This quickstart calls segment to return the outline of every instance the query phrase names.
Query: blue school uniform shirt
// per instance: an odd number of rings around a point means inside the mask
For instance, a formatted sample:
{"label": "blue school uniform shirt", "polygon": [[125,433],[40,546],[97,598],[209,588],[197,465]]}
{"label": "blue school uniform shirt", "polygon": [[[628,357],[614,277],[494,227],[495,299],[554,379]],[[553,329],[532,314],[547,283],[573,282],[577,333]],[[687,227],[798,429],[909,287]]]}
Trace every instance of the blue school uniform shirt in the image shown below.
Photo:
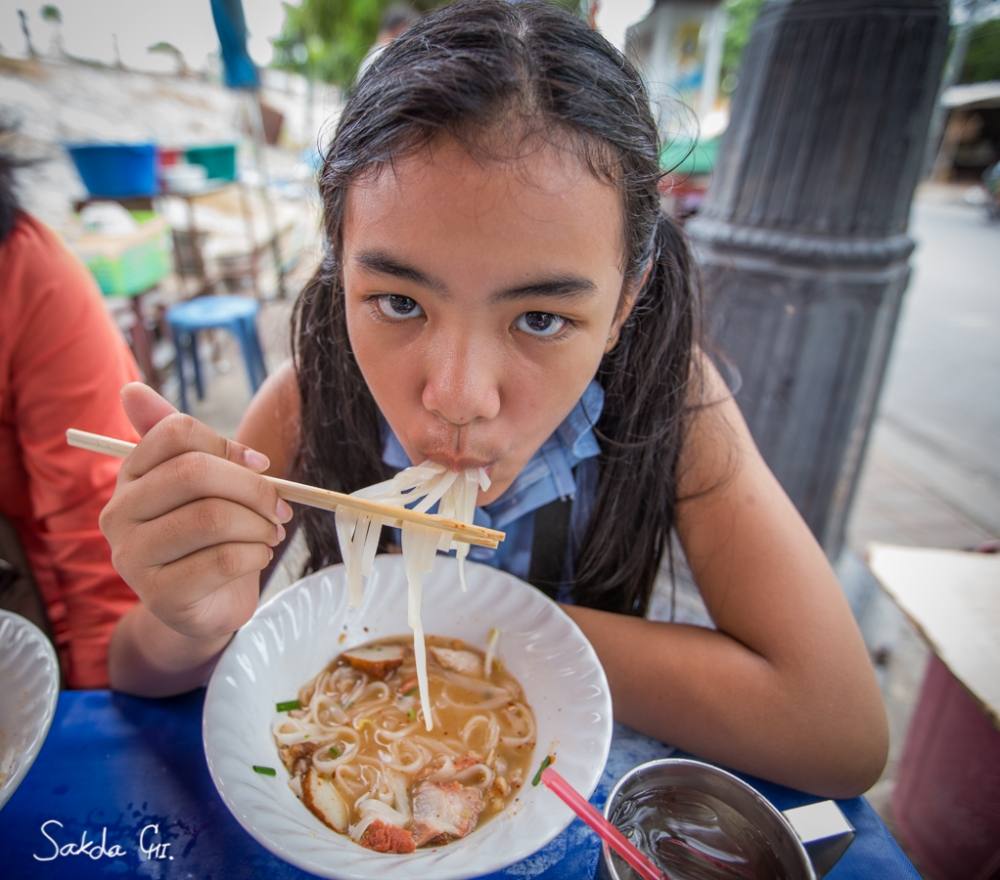
{"label": "blue school uniform shirt", "polygon": [[[492,503],[475,509],[474,524],[505,531],[506,537],[497,550],[471,545],[468,558],[506,571],[522,579],[527,579],[530,570],[535,511],[558,499],[572,499],[570,526],[570,546],[576,546],[583,536],[596,494],[600,447],[593,429],[603,409],[604,399],[603,388],[593,379],[573,409],[530,460],[504,493]],[[395,470],[402,470],[412,464],[395,434],[383,420],[384,447],[383,462]],[[568,569],[565,573],[567,581],[573,575]],[[560,600],[569,599],[560,593]]]}

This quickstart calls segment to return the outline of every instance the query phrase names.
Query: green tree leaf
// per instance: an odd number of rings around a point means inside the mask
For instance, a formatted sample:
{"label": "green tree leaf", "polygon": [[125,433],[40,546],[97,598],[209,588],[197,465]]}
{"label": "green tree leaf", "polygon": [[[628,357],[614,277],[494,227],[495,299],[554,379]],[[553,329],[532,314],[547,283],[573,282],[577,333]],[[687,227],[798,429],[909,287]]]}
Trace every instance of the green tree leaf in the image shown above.
{"label": "green tree leaf", "polygon": [[974,29],[970,38],[962,71],[959,82],[966,83],[1000,80],[1000,18],[979,23]]}
{"label": "green tree leaf", "polygon": [[[395,0],[303,0],[299,6],[284,3],[285,18],[281,34],[271,42],[275,50],[272,66],[349,88],[353,83],[360,63],[375,40],[383,13]],[[445,4],[445,0],[413,0],[410,5],[417,11],[423,13]],[[579,10],[579,0],[551,0],[575,13]]]}
{"label": "green tree leaf", "polygon": [[751,30],[765,0],[725,0],[726,24],[721,75],[722,92],[729,94],[734,90],[743,53],[750,36]]}

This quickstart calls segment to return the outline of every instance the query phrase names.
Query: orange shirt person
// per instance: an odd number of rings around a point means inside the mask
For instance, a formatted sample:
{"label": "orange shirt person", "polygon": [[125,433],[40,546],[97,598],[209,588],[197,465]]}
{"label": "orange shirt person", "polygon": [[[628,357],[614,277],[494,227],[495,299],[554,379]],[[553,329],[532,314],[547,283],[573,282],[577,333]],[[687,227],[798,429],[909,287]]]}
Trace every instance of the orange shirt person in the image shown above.
{"label": "orange shirt person", "polygon": [[138,599],[112,568],[110,550],[98,526],[99,513],[113,492],[120,462],[66,445],[65,429],[73,427],[132,440],[139,439],[122,411],[118,389],[138,376],[137,368],[88,271],[44,224],[18,210],[11,194],[9,166],[0,172],[0,196],[4,202],[0,225],[0,515],[13,524],[44,602],[66,686],[77,688],[108,687],[107,647],[116,622]]}

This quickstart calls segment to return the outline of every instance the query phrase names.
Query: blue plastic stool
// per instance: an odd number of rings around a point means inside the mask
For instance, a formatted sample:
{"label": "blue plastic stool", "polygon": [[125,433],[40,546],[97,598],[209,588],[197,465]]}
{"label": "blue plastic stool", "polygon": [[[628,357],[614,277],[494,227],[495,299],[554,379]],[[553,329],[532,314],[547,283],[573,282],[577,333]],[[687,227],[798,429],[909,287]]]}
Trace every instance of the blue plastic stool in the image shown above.
{"label": "blue plastic stool", "polygon": [[171,307],[167,312],[166,319],[177,349],[175,362],[179,381],[180,409],[188,413],[188,404],[185,360],[190,359],[193,369],[196,392],[199,400],[204,400],[204,387],[201,366],[197,351],[197,332],[211,329],[224,329],[232,333],[239,342],[246,367],[252,392],[256,392],[267,375],[263,354],[256,328],[256,317],[259,309],[258,302],[253,298],[234,296],[209,296],[194,299]]}

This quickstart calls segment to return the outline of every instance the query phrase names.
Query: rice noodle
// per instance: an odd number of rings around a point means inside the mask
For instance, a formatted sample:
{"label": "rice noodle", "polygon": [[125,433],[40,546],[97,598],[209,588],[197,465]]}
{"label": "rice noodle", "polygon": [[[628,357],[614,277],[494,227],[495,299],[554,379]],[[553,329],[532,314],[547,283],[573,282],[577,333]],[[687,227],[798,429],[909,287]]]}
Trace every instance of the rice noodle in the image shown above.
{"label": "rice noodle", "polygon": [[[437,503],[440,515],[466,522],[473,521],[478,490],[487,490],[491,482],[483,468],[467,469],[460,474],[430,461],[426,461],[419,465],[405,469],[389,480],[355,491],[354,496],[410,507],[415,511],[426,512]],[[447,533],[403,521],[401,525],[403,558],[408,585],[407,620],[413,634],[420,703],[426,730],[431,731],[434,723],[427,691],[426,655],[421,617],[421,590],[423,577],[432,569],[437,550],[455,549],[461,590],[467,590],[463,563],[469,551],[468,543],[452,541]],[[364,581],[372,571],[384,519],[339,508],[335,512],[337,536],[346,571],[349,607],[356,608],[361,604]]]}
{"label": "rice noodle", "polygon": [[[351,702],[359,706],[363,705],[367,708],[373,708],[388,702],[391,696],[390,690],[384,682],[380,681],[374,681],[363,687]],[[375,693],[374,697],[370,696]]]}
{"label": "rice noodle", "polygon": [[410,735],[417,727],[417,721],[402,727],[396,730],[389,730],[382,728],[376,731],[374,735],[375,741],[382,745],[387,745],[391,742],[398,740]]}
{"label": "rice noodle", "polygon": [[449,781],[453,779],[456,773],[453,756],[447,754],[439,761],[435,761],[440,765],[433,768],[433,772],[429,774],[428,779],[432,781]]}
{"label": "rice noodle", "polygon": [[[485,753],[495,748],[499,741],[500,733],[499,724],[492,713],[488,715],[484,714],[475,715],[467,721],[459,734],[469,748]],[[485,733],[481,746],[473,741],[476,733],[481,727],[485,727]]]}
{"label": "rice noodle", "polygon": [[536,734],[534,716],[528,707],[522,703],[516,703],[504,709],[501,714],[505,721],[512,726],[520,722],[521,730],[515,730],[513,735],[501,736],[501,742],[507,746],[514,746],[523,745],[534,741]]}
{"label": "rice noodle", "polygon": [[[458,781],[464,784],[470,784],[477,788],[486,789],[491,785],[496,777],[495,771],[484,763],[477,763],[461,770],[456,773],[454,778]],[[479,776],[478,782],[474,779],[477,775]]]}
{"label": "rice noodle", "polygon": [[413,736],[412,741],[420,744],[431,751],[439,754],[452,755],[460,753],[463,744],[454,740],[443,742],[420,736]]}
{"label": "rice noodle", "polygon": [[430,757],[425,749],[411,741],[401,740],[391,744],[389,748],[389,760],[384,761],[384,765],[408,774],[415,774],[427,764]]}
{"label": "rice noodle", "polygon": [[492,698],[498,696],[508,698],[513,696],[512,692],[504,687],[493,685],[484,686],[480,679],[450,670],[443,670],[441,676],[445,681],[478,694],[487,695]]}
{"label": "rice noodle", "polygon": [[297,723],[286,718],[282,718],[272,726],[272,733],[277,743],[281,745],[293,745],[308,741],[311,735],[311,730],[309,726]]}
{"label": "rice noodle", "polygon": [[[360,738],[357,732],[351,727],[343,726],[330,731],[324,731],[325,736],[323,741],[319,743],[312,759],[313,764],[319,772],[325,775],[331,775],[342,764],[349,763],[358,752],[360,744]],[[335,746],[338,753],[335,758],[329,750]]]}
{"label": "rice noodle", "polygon": [[492,675],[492,670],[501,630],[495,627],[490,629],[488,637],[486,654],[484,662],[484,671],[487,679]]}
{"label": "rice noodle", "polygon": [[470,711],[479,710],[495,709],[505,705],[510,701],[509,695],[505,694],[493,698],[488,700],[476,699],[470,702],[465,702],[455,699],[444,690],[441,697],[441,702],[442,708],[459,709]]}
{"label": "rice noodle", "polygon": [[308,721],[319,725],[342,724],[346,722],[348,717],[341,705],[338,697],[328,694],[318,694],[309,705],[307,717]]}
{"label": "rice noodle", "polygon": [[357,761],[352,764],[342,764],[337,767],[333,777],[338,786],[348,795],[352,802],[365,793],[370,791],[378,779],[378,769],[370,762],[363,763]]}
{"label": "rice noodle", "polygon": [[414,646],[419,695],[426,730],[433,730],[433,720],[429,698],[427,676],[425,642],[420,611],[423,575],[432,568],[437,539],[436,535],[427,534],[430,530],[419,527],[403,529],[402,540],[404,562],[408,583],[408,622],[413,632]]}

